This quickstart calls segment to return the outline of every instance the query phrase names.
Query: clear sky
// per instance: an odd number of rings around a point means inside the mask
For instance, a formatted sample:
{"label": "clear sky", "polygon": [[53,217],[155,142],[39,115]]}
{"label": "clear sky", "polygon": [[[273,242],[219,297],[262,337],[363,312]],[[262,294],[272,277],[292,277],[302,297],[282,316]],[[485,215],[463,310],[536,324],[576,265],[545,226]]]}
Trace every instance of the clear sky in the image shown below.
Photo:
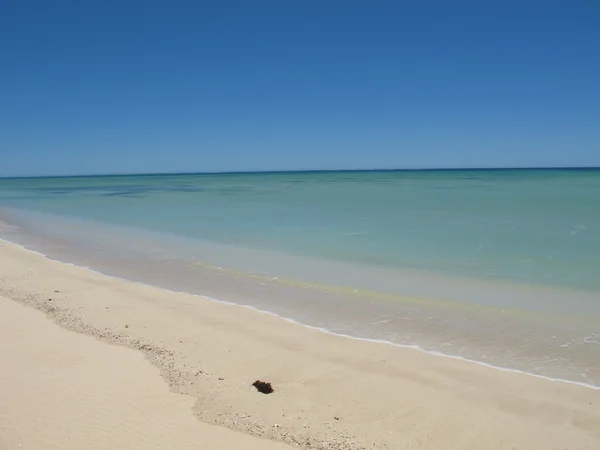
{"label": "clear sky", "polygon": [[391,1],[263,0],[223,1],[0,0],[0,175],[315,169],[531,166],[600,166],[600,1],[400,0]]}

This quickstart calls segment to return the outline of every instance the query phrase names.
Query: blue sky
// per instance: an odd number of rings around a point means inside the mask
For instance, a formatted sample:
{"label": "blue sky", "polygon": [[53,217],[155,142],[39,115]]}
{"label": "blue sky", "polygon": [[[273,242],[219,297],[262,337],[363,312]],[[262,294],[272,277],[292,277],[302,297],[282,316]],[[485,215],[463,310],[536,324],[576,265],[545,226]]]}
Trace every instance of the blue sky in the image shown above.
{"label": "blue sky", "polygon": [[315,169],[542,166],[600,166],[600,1],[585,1],[335,1],[119,1],[3,0],[0,5],[0,175]]}

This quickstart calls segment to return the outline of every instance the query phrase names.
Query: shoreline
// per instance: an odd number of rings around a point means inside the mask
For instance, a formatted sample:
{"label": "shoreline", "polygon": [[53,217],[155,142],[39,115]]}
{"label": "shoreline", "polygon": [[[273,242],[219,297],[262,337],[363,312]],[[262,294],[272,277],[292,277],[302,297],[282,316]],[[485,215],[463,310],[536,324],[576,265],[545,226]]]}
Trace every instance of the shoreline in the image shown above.
{"label": "shoreline", "polygon": [[[219,299],[205,295],[166,288],[141,281],[128,279],[117,275],[107,274],[87,266],[81,265],[52,258],[40,251],[30,249],[22,245],[0,237],[0,242],[15,246],[25,251],[33,253],[53,262],[81,268],[102,276],[125,282],[158,289],[176,294],[190,295],[217,303],[249,309],[258,313],[269,315],[290,323],[327,334],[353,340],[368,342],[415,350],[434,356],[443,357],[474,364],[489,368],[506,372],[517,373],[549,381],[570,384],[594,390],[600,390],[600,386],[584,382],[538,374],[514,368],[497,365],[435,350],[429,350],[416,345],[396,343],[388,340],[354,336],[350,334],[338,333],[327,328],[312,325],[257,307]],[[539,289],[547,289],[540,286]],[[0,223],[3,222],[0,216]]]}
{"label": "shoreline", "polygon": [[[327,333],[251,308],[189,294],[170,291],[105,275],[82,267],[56,261],[6,241],[0,241],[0,294],[43,311],[64,327],[116,344],[140,350],[161,372],[173,391],[196,397],[195,414],[202,421],[226,426],[241,431],[312,448],[412,448],[425,441],[434,448],[445,448],[463,442],[462,448],[566,448],[564,444],[577,443],[577,448],[596,448],[600,443],[600,391],[516,371],[493,368],[473,361],[439,355],[393,344],[389,345]],[[274,382],[275,394],[263,397],[248,387],[256,378]],[[448,432],[439,437],[439,427]]]}

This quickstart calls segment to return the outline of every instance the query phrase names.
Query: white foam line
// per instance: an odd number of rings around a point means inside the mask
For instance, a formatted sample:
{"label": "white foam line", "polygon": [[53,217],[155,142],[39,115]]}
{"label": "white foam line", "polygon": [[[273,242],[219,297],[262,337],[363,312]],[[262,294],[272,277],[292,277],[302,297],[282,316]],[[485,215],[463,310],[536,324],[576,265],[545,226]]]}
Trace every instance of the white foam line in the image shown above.
{"label": "white foam line", "polygon": [[103,276],[127,282],[163,290],[172,293],[190,295],[214,302],[231,306],[246,308],[256,312],[276,317],[292,324],[304,327],[324,333],[344,338],[375,343],[416,350],[431,355],[449,358],[475,364],[489,368],[505,372],[516,373],[541,379],[548,381],[565,383],[595,390],[600,390],[600,386],[593,385],[588,383],[568,380],[560,378],[555,378],[515,369],[499,366],[454,355],[447,354],[434,350],[428,350],[416,345],[402,344],[392,342],[387,340],[366,338],[349,335],[335,332],[323,327],[313,326],[299,322],[292,318],[285,317],[269,311],[263,310],[253,306],[240,304],[229,301],[217,299],[204,295],[191,293],[183,291],[178,291],[124,278],[118,276],[106,274],[86,266],[82,266],[75,264],[54,259],[41,252],[27,248],[20,244],[0,238],[0,241],[16,246],[26,251],[39,255],[48,260],[70,266],[78,267]]}

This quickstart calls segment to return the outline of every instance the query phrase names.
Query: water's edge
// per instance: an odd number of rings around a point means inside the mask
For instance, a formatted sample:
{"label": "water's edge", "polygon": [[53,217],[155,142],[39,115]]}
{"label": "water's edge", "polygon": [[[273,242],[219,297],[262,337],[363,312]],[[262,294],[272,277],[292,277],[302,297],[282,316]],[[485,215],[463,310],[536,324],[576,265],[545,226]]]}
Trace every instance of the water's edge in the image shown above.
{"label": "water's edge", "polygon": [[517,373],[549,381],[565,383],[573,385],[596,390],[600,390],[600,386],[587,383],[542,375],[516,369],[505,367],[433,350],[425,349],[417,345],[402,344],[381,339],[374,339],[359,337],[332,331],[324,327],[319,327],[303,323],[295,319],[277,314],[270,311],[253,306],[215,298],[205,295],[171,289],[139,281],[105,273],[90,267],[78,265],[70,262],[54,259],[43,253],[20,244],[0,237],[0,241],[10,245],[16,246],[24,251],[42,256],[46,260],[58,263],[82,268],[96,274],[110,278],[141,285],[148,286],[170,292],[189,295],[209,300],[213,302],[249,309],[259,313],[266,314],[273,316],[292,324],[304,327],[328,334],[350,339],[388,345],[415,350],[434,356],[450,358],[467,362],[505,372]]}

